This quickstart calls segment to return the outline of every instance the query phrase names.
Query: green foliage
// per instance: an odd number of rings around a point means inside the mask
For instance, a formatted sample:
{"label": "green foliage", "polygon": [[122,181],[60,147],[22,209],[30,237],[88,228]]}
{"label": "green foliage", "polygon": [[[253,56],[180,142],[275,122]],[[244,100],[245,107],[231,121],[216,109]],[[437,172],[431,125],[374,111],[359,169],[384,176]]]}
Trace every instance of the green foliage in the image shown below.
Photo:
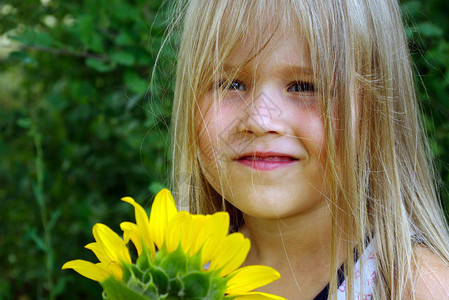
{"label": "green foliage", "polygon": [[449,2],[442,0],[423,1],[415,0],[401,1],[405,20],[407,25],[407,34],[416,70],[416,79],[419,97],[421,101],[423,112],[422,117],[425,127],[430,138],[430,145],[436,165],[437,173],[441,176],[440,187],[440,192],[447,217],[449,214],[449,20],[446,13],[449,8]]}
{"label": "green foliage", "polygon": [[[0,35],[7,35],[16,43],[12,49],[0,49],[0,184],[0,258],[0,299],[98,299],[102,288],[94,282],[80,279],[74,272],[60,270],[63,263],[71,259],[95,260],[78,246],[91,241],[91,228],[95,222],[114,224],[130,215],[128,208],[118,200],[126,194],[148,204],[159,187],[166,184],[168,137],[176,51],[169,45],[164,47],[151,85],[152,72],[156,57],[164,41],[168,8],[161,5],[162,0],[100,0],[78,1],[48,0],[11,0],[0,2]],[[402,0],[408,26],[407,32],[416,69],[419,96],[422,101],[423,117],[441,181],[443,199],[449,214],[449,58],[449,4],[444,0]]]}
{"label": "green foliage", "polygon": [[161,47],[167,23],[167,7],[160,7],[162,1],[121,0],[59,1],[22,1],[0,2],[0,33],[15,41],[15,46],[0,58],[0,129],[2,133],[0,137],[0,218],[1,222],[0,255],[3,259],[1,263],[0,299],[98,299],[102,291],[98,284],[82,279],[73,272],[60,270],[63,263],[74,258],[93,259],[78,247],[91,241],[91,228],[95,222],[114,224],[113,220],[126,218],[131,212],[119,201],[121,197],[129,195],[149,205],[157,186],[166,185],[168,139],[174,72],[175,52],[168,46],[163,49],[151,87],[150,81],[156,57]]}

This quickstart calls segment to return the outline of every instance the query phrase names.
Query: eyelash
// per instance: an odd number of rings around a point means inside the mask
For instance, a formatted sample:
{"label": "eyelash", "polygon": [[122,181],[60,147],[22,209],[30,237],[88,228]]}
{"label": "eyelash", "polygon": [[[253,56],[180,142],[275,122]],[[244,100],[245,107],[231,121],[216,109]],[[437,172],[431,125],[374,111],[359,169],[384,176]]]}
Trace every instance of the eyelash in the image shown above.
{"label": "eyelash", "polygon": [[[316,91],[315,87],[313,83],[307,82],[297,81],[299,82],[295,82],[288,87],[287,90],[289,92],[297,92],[312,93]],[[298,90],[294,91],[292,91],[292,89],[294,86],[298,86],[299,87]]]}
{"label": "eyelash", "polygon": [[[246,89],[241,81],[237,80],[234,80],[229,82],[227,81],[221,81],[217,84],[217,88],[225,90],[242,90],[246,90]],[[235,84],[237,84],[240,86],[238,87],[236,87]],[[242,88],[238,88],[241,87],[243,87],[243,89]]]}
{"label": "eyelash", "polygon": [[[289,85],[287,89],[288,92],[297,92],[308,93],[312,93],[316,91],[314,84],[309,82],[298,81]],[[234,80],[227,83],[227,81],[220,81],[216,86],[217,88],[225,90],[246,90],[243,83],[238,80]],[[294,86],[298,87],[297,90],[293,90]]]}

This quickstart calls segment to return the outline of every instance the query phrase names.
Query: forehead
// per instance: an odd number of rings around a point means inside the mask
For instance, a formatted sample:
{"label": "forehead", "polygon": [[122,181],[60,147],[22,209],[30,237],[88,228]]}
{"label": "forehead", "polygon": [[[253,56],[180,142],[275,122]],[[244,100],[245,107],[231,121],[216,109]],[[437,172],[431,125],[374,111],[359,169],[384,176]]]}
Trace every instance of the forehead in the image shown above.
{"label": "forehead", "polygon": [[284,30],[279,28],[272,33],[266,32],[254,32],[254,34],[249,33],[246,40],[239,41],[225,60],[223,68],[226,71],[231,71],[236,68],[249,69],[262,71],[276,69],[283,67],[291,66],[292,68],[301,69],[301,72],[312,73],[309,47],[306,39],[300,32],[293,29]]}
{"label": "forehead", "polygon": [[270,56],[278,60],[282,60],[286,58],[291,59],[295,57],[297,61],[306,61],[310,58],[308,44],[303,32],[308,35],[308,31],[291,2],[285,1],[259,0],[261,1],[234,0],[231,2],[227,2],[226,8],[223,10],[223,14],[219,13],[214,16],[215,24],[219,24],[216,34],[216,58],[212,64],[219,68],[224,63],[235,65],[241,65],[252,64],[257,65]]}

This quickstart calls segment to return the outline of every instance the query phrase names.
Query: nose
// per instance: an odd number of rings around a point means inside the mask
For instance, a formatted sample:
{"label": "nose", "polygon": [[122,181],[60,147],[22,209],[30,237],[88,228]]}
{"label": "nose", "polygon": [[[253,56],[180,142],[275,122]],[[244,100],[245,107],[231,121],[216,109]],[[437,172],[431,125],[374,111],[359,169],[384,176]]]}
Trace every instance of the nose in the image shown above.
{"label": "nose", "polygon": [[277,95],[274,93],[270,93],[262,91],[252,100],[248,100],[246,107],[242,112],[242,118],[243,122],[240,122],[239,127],[240,132],[252,133],[258,136],[269,133],[276,134],[286,134],[286,126],[284,118],[283,120],[282,102],[281,95]]}

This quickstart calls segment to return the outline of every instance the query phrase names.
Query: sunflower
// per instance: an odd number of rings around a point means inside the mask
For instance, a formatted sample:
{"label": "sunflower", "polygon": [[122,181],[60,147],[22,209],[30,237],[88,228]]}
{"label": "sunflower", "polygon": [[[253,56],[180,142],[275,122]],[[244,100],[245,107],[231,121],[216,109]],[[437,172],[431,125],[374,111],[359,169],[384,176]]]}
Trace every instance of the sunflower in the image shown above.
{"label": "sunflower", "polygon": [[[100,282],[104,289],[103,299],[186,299],[285,299],[275,295],[252,291],[280,278],[280,274],[271,267],[255,265],[239,268],[245,260],[250,248],[250,241],[240,233],[229,234],[229,215],[225,212],[219,212],[212,215],[194,215],[183,211],[177,212],[170,190],[163,189],[155,197],[149,217],[144,209],[129,196],[121,199],[132,205],[135,211],[135,223],[125,221],[119,225],[123,231],[123,239],[104,224],[96,224],[93,228],[94,243],[89,244],[85,247],[94,252],[100,262],[94,263],[82,260],[72,260],[63,265],[63,269],[73,269],[85,277]],[[130,240],[135,247],[139,256],[134,264],[128,249]]]}

